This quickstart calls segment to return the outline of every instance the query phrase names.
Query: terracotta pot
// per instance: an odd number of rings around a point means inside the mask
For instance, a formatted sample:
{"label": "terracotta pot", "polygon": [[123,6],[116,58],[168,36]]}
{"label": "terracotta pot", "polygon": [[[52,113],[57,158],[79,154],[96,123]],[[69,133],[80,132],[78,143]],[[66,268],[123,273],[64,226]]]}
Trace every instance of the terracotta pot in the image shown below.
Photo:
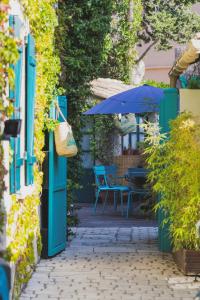
{"label": "terracotta pot", "polygon": [[182,249],[182,250],[175,251],[173,254],[174,259],[177,265],[181,272],[185,275],[195,275],[200,274],[200,251]]}

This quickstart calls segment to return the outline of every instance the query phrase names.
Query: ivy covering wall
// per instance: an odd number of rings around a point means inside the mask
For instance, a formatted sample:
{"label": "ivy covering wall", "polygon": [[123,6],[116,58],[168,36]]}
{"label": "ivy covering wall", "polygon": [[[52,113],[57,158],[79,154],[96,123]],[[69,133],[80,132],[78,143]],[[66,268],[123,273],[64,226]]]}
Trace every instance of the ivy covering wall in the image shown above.
{"label": "ivy covering wall", "polygon": [[[131,73],[134,66],[137,55],[135,47],[138,40],[137,33],[139,31],[142,19],[142,7],[141,0],[119,0],[117,1],[113,1],[112,12],[112,18],[110,30],[105,39],[104,44],[103,61],[101,71],[101,77],[121,80],[127,84],[131,84]],[[93,117],[94,121],[94,127],[95,137],[92,142],[92,148],[94,156],[104,164],[112,164],[115,150],[117,146],[113,135],[119,133],[116,127],[115,116],[111,115],[98,115]]]}
{"label": "ivy covering wall", "polygon": [[121,80],[129,84],[130,80],[132,67],[134,66],[137,53],[135,47],[138,40],[137,34],[140,29],[142,20],[142,0],[119,0],[117,1],[113,1],[112,11],[112,15],[111,30],[107,35],[104,44],[104,57],[103,65],[101,73],[103,77],[107,77]]}
{"label": "ivy covering wall", "polygon": [[[12,69],[10,66],[16,62],[18,58],[17,41],[12,37],[12,33],[8,27],[7,28],[9,5],[9,0],[3,0],[0,4],[0,39],[1,43],[0,50],[0,70],[1,74],[0,79],[0,129],[2,124],[6,117],[10,116],[12,112],[13,108],[12,104],[7,94],[7,83],[9,83],[12,88],[14,84],[14,74]],[[4,178],[7,172],[5,168],[3,163],[4,153],[2,144],[1,139],[2,135],[2,131],[0,130],[0,231],[1,233],[4,223],[4,215],[3,211],[2,202],[3,194],[6,188],[5,185]]]}
{"label": "ivy covering wall", "polygon": [[[97,1],[93,0],[73,1],[65,1],[59,0],[58,5],[59,26],[57,33],[57,43],[62,66],[61,85],[65,88],[68,99],[68,111],[69,115],[68,119],[72,126],[79,149],[79,155],[68,161],[68,195],[72,197],[72,192],[79,186],[82,167],[81,156],[81,144],[82,130],[85,121],[82,117],[82,112],[88,108],[91,104],[89,100],[91,95],[89,83],[92,80],[99,77],[109,77],[129,82],[130,69],[133,64],[136,53],[134,48],[137,40],[137,31],[140,25],[142,9],[140,0],[129,0],[109,1],[105,0]],[[109,137],[113,134],[114,120],[112,116],[104,116],[96,120],[97,129],[104,135],[104,139],[100,139],[103,143],[100,147],[96,147],[96,151],[103,147],[109,151],[113,151],[110,146]],[[110,156],[111,152],[103,155]],[[95,147],[93,142],[93,149]]]}
{"label": "ivy covering wall", "polygon": [[68,160],[68,205],[70,201],[73,191],[79,187],[82,168],[81,157],[81,140],[82,134],[81,130],[84,126],[84,121],[82,117],[82,112],[88,108],[88,100],[90,96],[90,81],[99,76],[100,76],[104,50],[104,41],[110,29],[112,10],[112,1],[103,0],[99,1],[89,0],[75,1],[72,0],[66,1],[59,0],[58,3],[58,8],[59,26],[57,30],[57,43],[62,66],[61,85],[65,88],[68,101],[68,120],[72,126],[75,137],[78,144],[79,151],[77,156]]}
{"label": "ivy covering wall", "polygon": [[44,145],[44,133],[43,131],[51,102],[58,93],[57,87],[58,83],[58,78],[60,71],[60,61],[58,57],[55,53],[54,32],[57,25],[57,18],[55,10],[56,0],[21,0],[20,3],[25,15],[29,19],[31,33],[34,37],[36,45],[37,74],[36,83],[35,129],[35,153],[37,160],[34,170],[34,179],[35,189],[32,195],[27,196],[24,200],[19,200],[14,194],[12,197],[12,205],[8,215],[8,219],[7,234],[10,240],[6,255],[7,259],[15,264],[16,268],[13,297],[17,300],[19,295],[22,285],[28,281],[34,268],[37,257],[35,257],[36,249],[39,254],[41,249],[40,225],[38,211],[38,207],[40,203],[40,196],[42,185],[43,175],[40,167],[44,158],[44,154],[42,150]]}

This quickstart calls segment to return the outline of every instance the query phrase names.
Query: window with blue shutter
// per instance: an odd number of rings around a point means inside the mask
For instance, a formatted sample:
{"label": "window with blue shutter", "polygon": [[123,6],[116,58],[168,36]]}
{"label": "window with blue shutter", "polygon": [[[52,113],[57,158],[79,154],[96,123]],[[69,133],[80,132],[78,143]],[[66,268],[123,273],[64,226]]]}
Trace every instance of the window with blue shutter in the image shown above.
{"label": "window with blue shutter", "polygon": [[26,151],[27,155],[26,160],[26,185],[30,185],[33,184],[33,166],[36,160],[35,156],[34,155],[34,119],[35,97],[36,74],[36,69],[35,46],[35,42],[33,37],[30,33],[28,36],[28,42],[26,52]]}
{"label": "window with blue shutter", "polygon": [[[20,190],[20,169],[23,164],[23,159],[21,158],[20,143],[20,136],[16,137],[18,138],[11,138],[10,145],[11,143],[11,148],[13,152],[13,156],[12,161],[10,165],[10,193],[14,193],[19,190]],[[20,47],[18,48],[19,54],[19,58],[16,64],[11,67],[13,68],[15,75],[15,83],[14,88],[9,90],[9,96],[13,101],[14,108],[14,112],[12,118],[15,119],[20,119],[20,104],[21,96],[22,76],[23,54],[23,49],[24,48]],[[13,15],[9,15],[9,25],[13,30],[14,36],[18,38],[20,38],[20,30],[22,25],[21,21],[18,16]]]}

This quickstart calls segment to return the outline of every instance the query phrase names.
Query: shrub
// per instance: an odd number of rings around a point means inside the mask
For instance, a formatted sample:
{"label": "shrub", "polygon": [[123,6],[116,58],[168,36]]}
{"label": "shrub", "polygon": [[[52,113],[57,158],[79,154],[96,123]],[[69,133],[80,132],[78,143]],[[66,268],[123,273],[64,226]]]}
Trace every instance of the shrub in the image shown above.
{"label": "shrub", "polygon": [[188,113],[183,113],[175,120],[171,121],[171,130],[170,135],[166,140],[162,140],[166,137],[157,134],[156,139],[152,130],[147,129],[148,133],[146,140],[147,146],[145,152],[148,156],[147,161],[150,171],[148,179],[153,185],[153,190],[157,193],[161,194],[161,201],[156,205],[156,209],[162,208],[166,214],[165,222],[169,222],[171,238],[175,251],[182,248],[196,250],[200,249],[200,238],[197,233],[196,225],[200,218],[200,123],[197,118]]}

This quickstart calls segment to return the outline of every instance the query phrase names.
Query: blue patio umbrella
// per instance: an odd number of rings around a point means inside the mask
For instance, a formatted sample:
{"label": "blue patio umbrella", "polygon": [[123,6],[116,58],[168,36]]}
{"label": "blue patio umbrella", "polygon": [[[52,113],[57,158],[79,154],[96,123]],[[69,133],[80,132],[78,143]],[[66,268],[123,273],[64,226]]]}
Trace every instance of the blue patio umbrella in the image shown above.
{"label": "blue patio umbrella", "polygon": [[160,102],[164,96],[163,89],[147,85],[143,85],[120,93],[110,97],[103,101],[84,113],[85,115],[104,114],[124,114],[133,113],[140,114],[150,112],[159,112],[159,106]]}

